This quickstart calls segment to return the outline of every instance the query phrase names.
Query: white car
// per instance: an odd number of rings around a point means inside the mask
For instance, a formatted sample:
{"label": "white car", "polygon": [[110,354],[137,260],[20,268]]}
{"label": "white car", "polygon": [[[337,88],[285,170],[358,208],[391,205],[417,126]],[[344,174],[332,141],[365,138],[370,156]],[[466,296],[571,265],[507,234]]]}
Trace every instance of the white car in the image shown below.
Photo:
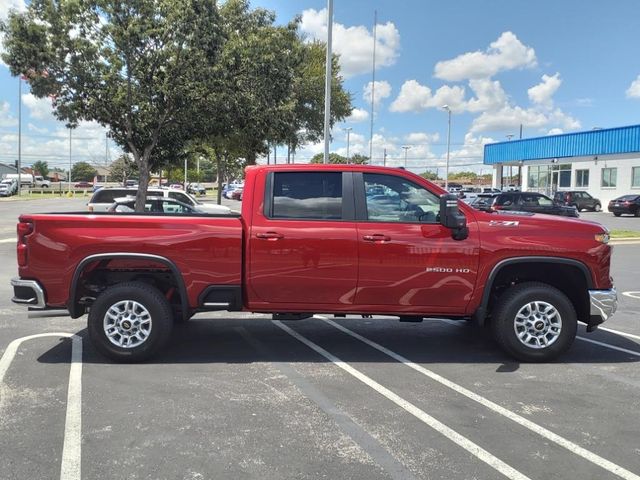
{"label": "white car", "polygon": [[17,180],[13,179],[3,180],[0,184],[0,196],[6,197],[11,196],[17,193]]}
{"label": "white car", "polygon": [[[191,206],[197,211],[203,213],[222,215],[227,215],[231,213],[231,209],[226,206],[209,203],[200,202],[186,192],[179,190],[169,190],[154,188],[150,188],[146,191],[148,196],[170,198]],[[136,197],[137,189],[118,187],[114,188],[104,187],[94,192],[94,193],[88,204],[88,210],[91,212],[107,212],[116,199],[122,197]]]}

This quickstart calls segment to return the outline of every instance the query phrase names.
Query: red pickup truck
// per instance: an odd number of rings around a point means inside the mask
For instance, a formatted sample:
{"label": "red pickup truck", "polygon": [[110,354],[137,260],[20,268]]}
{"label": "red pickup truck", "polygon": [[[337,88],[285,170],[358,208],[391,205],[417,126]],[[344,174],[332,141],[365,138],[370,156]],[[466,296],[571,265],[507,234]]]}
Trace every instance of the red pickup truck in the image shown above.
{"label": "red pickup truck", "polygon": [[14,302],[40,309],[67,309],[74,319],[88,312],[89,336],[98,350],[115,361],[139,361],[150,357],[168,341],[173,322],[186,321],[197,312],[218,310],[274,313],[275,319],[304,319],[318,312],[334,314],[395,315],[404,321],[419,321],[426,317],[474,320],[491,328],[498,343],[511,355],[523,361],[548,361],[568,349],[575,337],[578,320],[591,331],[615,312],[618,299],[609,273],[611,250],[607,229],[598,224],[581,220],[526,213],[490,213],[473,210],[437,186],[405,170],[370,166],[319,165],[253,166],[247,169],[241,215],[174,214],[98,214],[78,213],[21,215],[18,227],[19,278],[13,279]]}

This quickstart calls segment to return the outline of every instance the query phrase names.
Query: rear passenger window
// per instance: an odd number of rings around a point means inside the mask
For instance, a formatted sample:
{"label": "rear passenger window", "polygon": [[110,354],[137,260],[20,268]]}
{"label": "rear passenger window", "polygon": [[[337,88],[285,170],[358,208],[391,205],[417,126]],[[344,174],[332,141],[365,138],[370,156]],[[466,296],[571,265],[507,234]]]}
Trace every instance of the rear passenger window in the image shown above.
{"label": "rear passenger window", "polygon": [[267,215],[272,218],[339,220],[343,218],[342,211],[342,172],[274,172],[273,177],[273,199],[270,211]]}
{"label": "rear passenger window", "polygon": [[129,196],[136,196],[136,190],[112,189],[101,189],[96,191],[90,203],[113,203],[115,200],[117,198]]}

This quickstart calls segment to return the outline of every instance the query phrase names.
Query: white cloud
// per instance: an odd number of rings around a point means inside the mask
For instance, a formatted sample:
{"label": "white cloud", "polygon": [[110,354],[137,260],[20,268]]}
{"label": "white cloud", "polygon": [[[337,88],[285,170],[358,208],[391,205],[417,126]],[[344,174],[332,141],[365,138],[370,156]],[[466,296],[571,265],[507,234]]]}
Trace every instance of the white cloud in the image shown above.
{"label": "white cloud", "polygon": [[547,135],[558,135],[563,133],[564,132],[563,129],[559,128],[553,128],[548,131]]}
{"label": "white cloud", "polygon": [[[386,81],[375,81],[375,88],[373,92],[374,98],[374,108],[376,108],[380,105],[381,101],[389,97],[392,89],[390,84]],[[372,89],[372,82],[368,82],[363,88],[363,99],[369,104],[371,103]]]}
{"label": "white cloud", "polygon": [[640,75],[638,75],[638,77],[634,80],[626,91],[626,96],[629,98],[640,98]]}
{"label": "white cloud", "polygon": [[557,126],[569,130],[574,130],[580,127],[580,122],[558,109],[551,112],[544,112],[534,108],[525,109],[519,106],[506,106],[497,111],[485,112],[473,120],[471,127],[469,131],[473,133],[489,131],[505,131],[509,130],[516,132],[522,124],[525,128],[538,130],[550,126]]}
{"label": "white cloud", "polygon": [[369,113],[366,110],[358,108],[353,108],[351,115],[344,121],[351,123],[357,123],[366,121],[369,117]]}
{"label": "white cloud", "polygon": [[439,133],[412,132],[405,136],[405,140],[409,143],[414,144],[425,144],[437,142],[440,138]]}
{"label": "white cloud", "polygon": [[407,80],[402,86],[399,95],[390,106],[390,110],[394,112],[418,112],[423,111],[429,108],[439,108],[443,105],[448,104],[453,111],[459,111],[464,109],[464,101],[465,91],[463,87],[445,85],[437,89],[434,95],[428,86],[422,85],[415,80]]}
{"label": "white cloud", "polygon": [[[373,46],[373,34],[367,27],[361,25],[348,27],[334,21],[333,28],[333,51],[340,56],[341,72],[345,78],[371,72],[372,68]],[[384,24],[378,24],[376,34],[376,68],[386,67],[394,64],[399,53],[400,43],[400,36],[398,30],[391,21]],[[313,9],[303,10],[300,26],[301,32],[316,40],[326,41],[327,35],[327,12],[325,8],[319,11]]]}
{"label": "white cloud", "polygon": [[12,115],[10,111],[10,104],[3,100],[0,104],[0,127],[12,127],[17,126],[17,121]]}
{"label": "white cloud", "polygon": [[480,112],[500,109],[508,104],[508,98],[499,81],[493,81],[489,79],[470,79],[469,86],[476,96],[467,102],[466,109],[470,112]]}
{"label": "white cloud", "polygon": [[553,103],[552,97],[561,85],[562,81],[558,72],[554,76],[544,75],[542,77],[542,82],[528,89],[528,96],[533,103],[550,107]]}
{"label": "white cloud", "polygon": [[32,93],[22,94],[22,103],[29,109],[30,115],[32,118],[42,120],[53,120],[51,100],[48,98],[36,98]]}
{"label": "white cloud", "polygon": [[489,78],[501,71],[533,67],[537,64],[536,55],[534,49],[521,43],[517,36],[508,30],[503,33],[496,41],[492,42],[486,52],[478,51],[465,53],[453,59],[438,62],[435,67],[435,77],[450,81],[461,81],[466,79]]}

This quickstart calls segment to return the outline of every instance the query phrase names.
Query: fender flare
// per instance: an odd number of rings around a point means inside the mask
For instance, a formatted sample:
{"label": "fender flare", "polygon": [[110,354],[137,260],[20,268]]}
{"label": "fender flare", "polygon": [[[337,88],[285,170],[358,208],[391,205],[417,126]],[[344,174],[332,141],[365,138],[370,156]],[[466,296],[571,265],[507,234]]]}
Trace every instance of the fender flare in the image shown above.
{"label": "fender flare", "polygon": [[572,266],[578,268],[584,276],[588,289],[593,289],[593,280],[589,268],[583,263],[577,260],[573,259],[557,257],[539,256],[527,256],[525,257],[513,257],[504,259],[498,262],[492,269],[485,284],[480,305],[473,314],[473,319],[481,326],[484,324],[486,317],[492,286],[495,279],[502,269],[507,266],[520,263],[543,263],[560,264]]}
{"label": "fender flare", "polygon": [[117,252],[113,253],[96,254],[85,257],[77,266],[71,281],[68,304],[68,308],[71,318],[77,318],[82,315],[81,310],[78,306],[76,296],[77,286],[81,275],[86,265],[92,262],[104,260],[125,259],[136,259],[149,260],[160,263],[168,267],[176,279],[181,298],[181,307],[183,318],[188,319],[189,308],[187,292],[181,272],[175,263],[171,260],[162,256],[152,254],[134,253]]}

